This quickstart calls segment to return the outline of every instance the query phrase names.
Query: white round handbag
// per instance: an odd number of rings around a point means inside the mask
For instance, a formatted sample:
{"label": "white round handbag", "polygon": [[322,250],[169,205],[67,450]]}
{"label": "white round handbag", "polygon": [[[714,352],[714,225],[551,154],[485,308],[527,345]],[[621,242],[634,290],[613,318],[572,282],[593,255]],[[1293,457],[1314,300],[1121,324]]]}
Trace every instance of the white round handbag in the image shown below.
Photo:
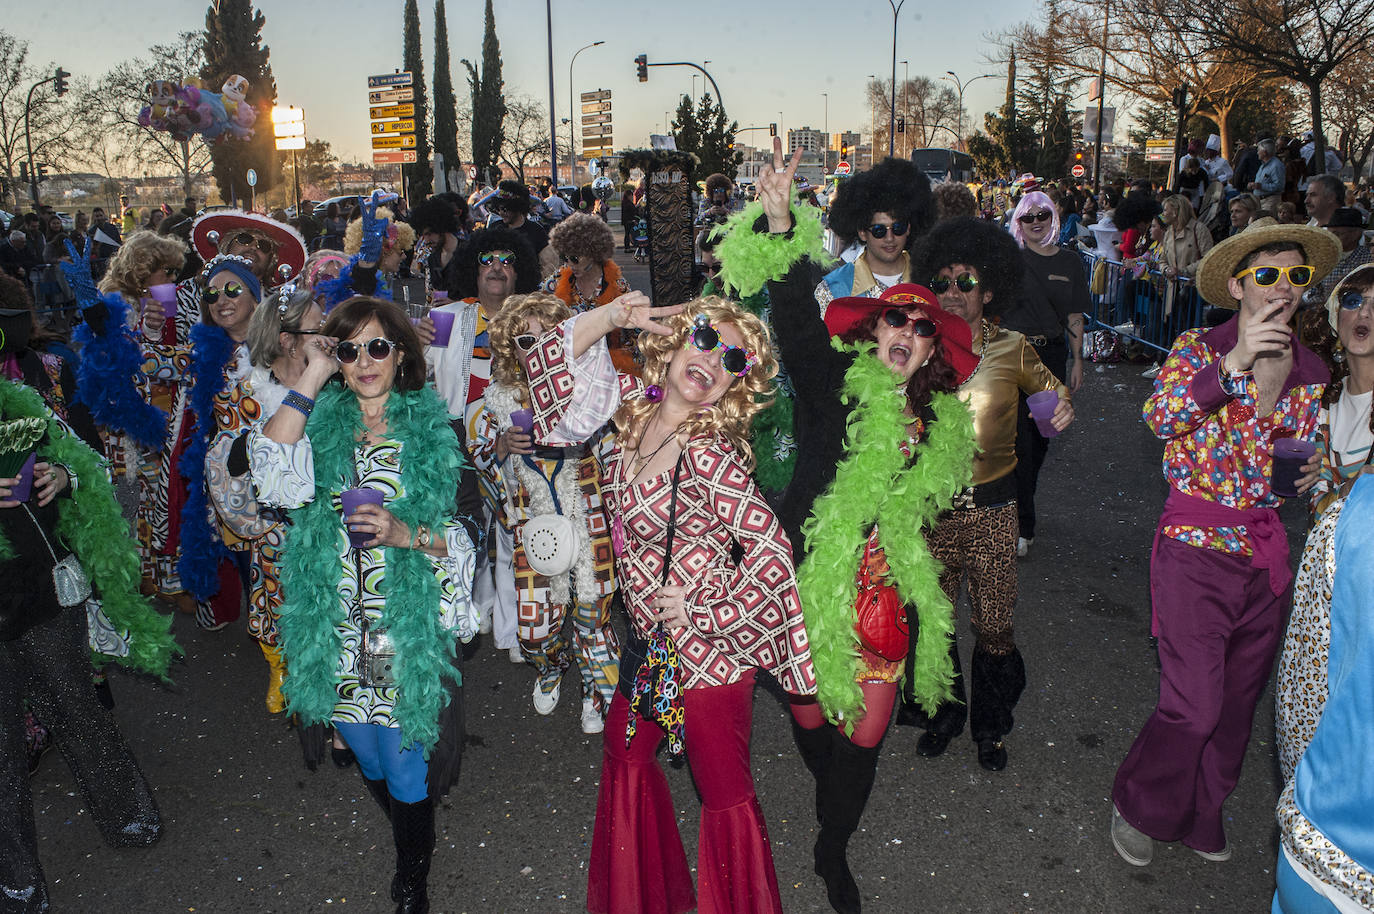
{"label": "white round handbag", "polygon": [[576,526],[568,517],[557,514],[544,514],[533,517],[525,523],[522,532],[522,543],[527,561],[531,569],[542,576],[551,577],[567,573],[574,565],[586,529],[579,531]]}

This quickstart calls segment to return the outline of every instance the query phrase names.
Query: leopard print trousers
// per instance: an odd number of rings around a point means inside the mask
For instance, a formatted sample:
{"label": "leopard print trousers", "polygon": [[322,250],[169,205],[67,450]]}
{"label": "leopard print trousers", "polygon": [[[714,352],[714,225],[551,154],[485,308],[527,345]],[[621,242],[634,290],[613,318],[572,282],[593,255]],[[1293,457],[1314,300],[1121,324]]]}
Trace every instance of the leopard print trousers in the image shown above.
{"label": "leopard print trousers", "polygon": [[971,611],[970,621],[980,646],[992,655],[1003,656],[1014,652],[1013,613],[1017,597],[1017,574],[1015,552],[1018,529],[1017,504],[1012,502],[1001,506],[952,510],[941,515],[927,536],[927,545],[933,556],[944,565],[939,584],[950,602],[955,605],[966,574]]}

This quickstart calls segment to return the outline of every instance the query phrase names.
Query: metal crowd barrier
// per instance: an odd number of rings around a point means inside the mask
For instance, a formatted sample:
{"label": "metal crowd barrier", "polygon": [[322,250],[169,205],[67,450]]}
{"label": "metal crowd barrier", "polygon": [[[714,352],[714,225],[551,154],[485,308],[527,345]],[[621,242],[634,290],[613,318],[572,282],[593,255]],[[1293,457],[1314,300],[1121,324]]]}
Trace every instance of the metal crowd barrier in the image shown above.
{"label": "metal crowd barrier", "polygon": [[[1176,337],[1185,330],[1205,325],[1208,306],[1200,296],[1192,279],[1184,277],[1170,279],[1157,270],[1148,270],[1137,277],[1119,261],[1080,251],[1089,284],[1093,312],[1085,316],[1085,331],[1108,330],[1125,339],[1135,341],[1153,354],[1166,355]],[[1105,275],[1099,274],[1099,268],[1106,270]]]}

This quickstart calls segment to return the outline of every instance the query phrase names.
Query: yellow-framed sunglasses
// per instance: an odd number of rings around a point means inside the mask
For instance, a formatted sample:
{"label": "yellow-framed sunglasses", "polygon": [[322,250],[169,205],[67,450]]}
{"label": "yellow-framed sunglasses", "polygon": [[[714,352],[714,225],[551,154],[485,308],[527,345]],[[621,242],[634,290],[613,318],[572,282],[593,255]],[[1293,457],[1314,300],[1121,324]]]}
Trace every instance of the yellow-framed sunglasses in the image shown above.
{"label": "yellow-framed sunglasses", "polygon": [[1248,275],[1253,275],[1255,285],[1262,287],[1267,287],[1275,285],[1281,276],[1285,277],[1292,286],[1301,288],[1309,285],[1313,277],[1313,268],[1308,265],[1295,265],[1286,267],[1270,266],[1262,266],[1249,268],[1237,274],[1232,278],[1241,279]]}

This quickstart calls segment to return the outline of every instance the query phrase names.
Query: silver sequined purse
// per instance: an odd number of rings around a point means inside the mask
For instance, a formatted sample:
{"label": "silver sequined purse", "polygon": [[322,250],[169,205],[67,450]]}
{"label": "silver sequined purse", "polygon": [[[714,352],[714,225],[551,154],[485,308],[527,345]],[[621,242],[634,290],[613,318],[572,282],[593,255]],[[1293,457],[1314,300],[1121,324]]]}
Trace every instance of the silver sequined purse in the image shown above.
{"label": "silver sequined purse", "polygon": [[53,582],[57,601],[61,607],[70,607],[83,604],[92,594],[91,584],[77,556],[73,552],[59,562],[46,535],[41,535],[41,527],[27,505],[23,505],[25,510],[33,521],[54,561],[52,572]]}

